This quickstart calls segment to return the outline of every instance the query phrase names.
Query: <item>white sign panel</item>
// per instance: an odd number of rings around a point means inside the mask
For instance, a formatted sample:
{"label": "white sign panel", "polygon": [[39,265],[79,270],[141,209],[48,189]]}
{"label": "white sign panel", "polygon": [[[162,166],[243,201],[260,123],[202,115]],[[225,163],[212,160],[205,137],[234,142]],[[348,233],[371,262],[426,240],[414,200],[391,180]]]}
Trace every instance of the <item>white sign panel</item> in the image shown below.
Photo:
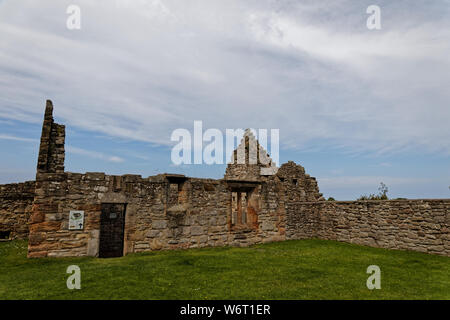
{"label": "white sign panel", "polygon": [[84,226],[84,211],[70,211],[69,218],[69,230],[82,230]]}

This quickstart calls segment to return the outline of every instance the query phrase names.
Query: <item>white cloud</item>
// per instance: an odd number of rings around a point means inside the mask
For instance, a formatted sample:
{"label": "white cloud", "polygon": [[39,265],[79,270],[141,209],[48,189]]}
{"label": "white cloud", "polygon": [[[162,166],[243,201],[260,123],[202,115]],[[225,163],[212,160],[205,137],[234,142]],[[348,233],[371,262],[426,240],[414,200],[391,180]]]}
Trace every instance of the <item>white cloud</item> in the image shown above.
{"label": "white cloud", "polygon": [[362,29],[358,32],[339,32],[335,30],[331,30],[324,25],[320,26],[305,24],[293,19],[282,15],[271,13],[264,13],[260,14],[250,14],[249,19],[250,27],[255,37],[261,42],[289,50],[294,49],[306,52],[313,57],[340,63],[359,68],[361,72],[374,71],[374,62],[377,66],[377,59],[386,58],[406,59],[413,61],[430,58],[439,55],[439,61],[448,65],[449,57],[443,53],[449,51],[449,43],[438,41],[440,36],[430,39],[429,35],[436,32],[435,27],[423,26],[407,30],[398,30],[379,33]]}
{"label": "white cloud", "polygon": [[10,135],[4,134],[0,134],[0,139],[5,140],[19,141],[28,142],[33,142],[35,143],[39,141],[35,139],[21,137]]}
{"label": "white cloud", "polygon": [[56,118],[71,127],[100,132],[111,136],[168,145],[172,129],[192,127],[194,120],[203,120],[205,128],[280,128],[280,144],[285,148],[336,148],[350,152],[401,152],[413,148],[426,152],[450,153],[449,125],[450,119],[450,92],[447,87],[450,82],[450,22],[442,17],[446,7],[444,2],[424,3],[407,15],[405,11],[406,2],[397,7],[389,1],[381,1],[382,15],[382,31],[365,30],[366,6],[349,1],[301,1],[177,1],[130,1],[127,8],[118,8],[113,1],[77,1],[82,13],[82,30],[69,31],[65,28],[66,8],[72,1],[52,1],[11,0],[0,3],[0,117],[31,122],[41,122],[45,98],[54,100]]}
{"label": "white cloud", "polygon": [[112,156],[107,158],[108,160],[109,161],[119,163],[124,162],[124,159],[121,158],[117,156]]}
{"label": "white cloud", "polygon": [[65,149],[68,153],[76,154],[89,157],[91,158],[98,159],[110,162],[119,163],[126,161],[122,158],[117,156],[113,156],[109,155],[99,152],[80,148],[71,146],[66,146]]}

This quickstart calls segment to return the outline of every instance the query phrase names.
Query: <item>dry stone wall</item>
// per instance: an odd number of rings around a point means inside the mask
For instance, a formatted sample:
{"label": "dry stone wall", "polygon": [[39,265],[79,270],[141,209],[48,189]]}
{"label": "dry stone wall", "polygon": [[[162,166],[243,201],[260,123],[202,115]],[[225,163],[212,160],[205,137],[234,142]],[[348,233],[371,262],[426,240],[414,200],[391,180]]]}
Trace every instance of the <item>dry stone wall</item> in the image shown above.
{"label": "dry stone wall", "polygon": [[1,239],[24,239],[28,237],[29,232],[28,227],[28,223],[32,210],[32,205],[34,197],[35,181],[28,181],[30,182],[2,185],[0,187],[0,234],[2,235]]}
{"label": "dry stone wall", "polygon": [[450,199],[439,199],[435,200],[427,200],[343,201],[297,202],[287,203],[287,239],[295,239],[320,238],[391,249],[411,250],[442,255],[450,256]]}

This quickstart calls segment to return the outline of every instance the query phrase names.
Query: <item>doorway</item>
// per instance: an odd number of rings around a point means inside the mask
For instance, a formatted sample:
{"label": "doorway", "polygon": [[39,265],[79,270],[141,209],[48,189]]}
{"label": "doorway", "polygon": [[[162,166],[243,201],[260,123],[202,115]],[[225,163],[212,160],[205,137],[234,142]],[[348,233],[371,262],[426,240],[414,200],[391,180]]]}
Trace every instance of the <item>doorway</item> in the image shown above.
{"label": "doorway", "polygon": [[124,240],[125,214],[126,204],[108,203],[102,203],[100,225],[100,233],[99,256],[103,258],[114,257],[119,257],[123,256]]}

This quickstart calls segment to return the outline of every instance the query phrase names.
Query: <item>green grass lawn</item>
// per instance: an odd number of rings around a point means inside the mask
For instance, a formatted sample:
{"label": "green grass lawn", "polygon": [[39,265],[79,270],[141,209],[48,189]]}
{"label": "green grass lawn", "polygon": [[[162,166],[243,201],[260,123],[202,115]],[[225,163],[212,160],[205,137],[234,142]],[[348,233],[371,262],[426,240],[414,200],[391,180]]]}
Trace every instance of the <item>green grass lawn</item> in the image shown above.
{"label": "green grass lawn", "polygon": [[[450,258],[413,252],[388,250],[321,240],[300,240],[259,245],[247,248],[211,248],[153,252],[129,255],[121,258],[102,259],[96,258],[56,258],[26,259],[27,242],[23,241],[0,242],[0,299],[450,299]],[[366,286],[367,275],[366,270],[369,265],[378,265],[381,269],[381,290],[369,290]],[[65,282],[69,276],[66,272],[67,267],[74,264],[81,268],[81,290],[68,290]]]}

